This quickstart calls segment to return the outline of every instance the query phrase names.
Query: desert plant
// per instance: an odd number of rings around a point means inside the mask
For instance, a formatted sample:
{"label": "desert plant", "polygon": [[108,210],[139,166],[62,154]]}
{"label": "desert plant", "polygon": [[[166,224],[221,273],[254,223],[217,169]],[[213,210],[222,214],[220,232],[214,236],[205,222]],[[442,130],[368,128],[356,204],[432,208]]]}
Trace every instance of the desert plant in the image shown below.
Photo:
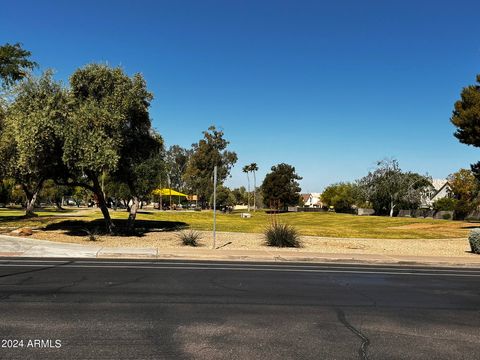
{"label": "desert plant", "polygon": [[299,235],[296,229],[288,224],[284,224],[273,222],[270,227],[266,229],[264,234],[266,243],[268,246],[283,247],[300,247]]}
{"label": "desert plant", "polygon": [[183,245],[187,246],[191,246],[195,247],[198,246],[198,240],[202,238],[200,233],[196,231],[191,230],[189,231],[184,231],[180,232],[177,236],[181,240]]}
{"label": "desert plant", "polygon": [[480,254],[480,228],[478,228],[472,230],[469,235],[469,241],[472,253],[479,254]]}
{"label": "desert plant", "polygon": [[96,241],[98,240],[97,236],[99,233],[98,228],[91,229],[85,228],[87,229],[83,229],[83,230],[87,235],[89,237],[89,241]]}

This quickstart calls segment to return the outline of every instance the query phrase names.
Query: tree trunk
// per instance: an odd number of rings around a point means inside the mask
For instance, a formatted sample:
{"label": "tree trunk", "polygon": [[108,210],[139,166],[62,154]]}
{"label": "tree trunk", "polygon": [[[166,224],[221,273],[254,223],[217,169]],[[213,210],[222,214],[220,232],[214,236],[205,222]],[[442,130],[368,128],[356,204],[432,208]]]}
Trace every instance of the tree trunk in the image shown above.
{"label": "tree trunk", "polygon": [[253,207],[255,213],[256,210],[256,176],[254,171],[253,173],[254,181],[253,198]]}
{"label": "tree trunk", "polygon": [[30,217],[36,217],[37,215],[34,211],[36,201],[38,194],[40,191],[43,185],[43,180],[40,180],[32,192],[29,190],[27,185],[26,184],[22,184],[22,188],[25,194],[27,200],[26,203],[26,210],[25,217],[29,218]]}
{"label": "tree trunk", "polygon": [[29,218],[38,216],[34,211],[35,204],[38,192],[33,192],[35,193],[26,193],[27,200],[26,205],[26,210],[25,217]]}
{"label": "tree trunk", "polygon": [[248,172],[247,173],[247,200],[248,206],[247,204],[248,210],[249,213],[250,211],[250,184]]}
{"label": "tree trunk", "polygon": [[393,202],[391,202],[390,211],[390,215],[388,216],[393,217],[393,215],[395,204],[394,206]]}
{"label": "tree trunk", "polygon": [[137,213],[138,210],[140,206],[140,202],[138,197],[134,196],[133,199],[133,203],[130,209],[127,226],[128,230],[133,230]]}
{"label": "tree trunk", "polygon": [[93,189],[98,201],[98,206],[100,207],[105,223],[107,233],[112,233],[115,227],[111,219],[107,205],[101,186],[99,182],[98,177],[91,173],[87,175],[93,183]]}
{"label": "tree trunk", "polygon": [[62,202],[58,199],[55,200],[55,205],[58,211],[59,210],[64,210],[62,206]]}

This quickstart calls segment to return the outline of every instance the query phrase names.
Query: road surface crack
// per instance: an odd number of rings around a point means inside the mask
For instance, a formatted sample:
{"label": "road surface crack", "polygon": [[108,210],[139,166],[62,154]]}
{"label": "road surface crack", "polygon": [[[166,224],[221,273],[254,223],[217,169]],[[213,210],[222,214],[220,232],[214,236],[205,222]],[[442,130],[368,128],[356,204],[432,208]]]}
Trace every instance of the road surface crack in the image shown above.
{"label": "road surface crack", "polygon": [[62,286],[59,287],[54,290],[55,293],[59,292],[67,288],[74,287],[78,285],[80,283],[86,280],[87,280],[87,278],[86,276],[82,276],[80,279],[76,280],[74,280],[69,284]]}
{"label": "road surface crack", "polygon": [[369,346],[370,342],[370,341],[366,335],[365,335],[351,324],[350,324],[346,318],[345,313],[340,309],[335,309],[336,311],[338,320],[348,329],[358,337],[362,340],[362,342],[358,352],[360,359],[364,360],[368,360],[367,347]]}

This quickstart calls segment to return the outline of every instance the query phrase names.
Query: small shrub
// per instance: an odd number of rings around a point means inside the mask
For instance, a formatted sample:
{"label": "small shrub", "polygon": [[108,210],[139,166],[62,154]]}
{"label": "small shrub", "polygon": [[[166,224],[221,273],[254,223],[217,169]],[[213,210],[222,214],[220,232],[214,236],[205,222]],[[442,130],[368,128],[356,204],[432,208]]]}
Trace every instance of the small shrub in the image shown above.
{"label": "small shrub", "polygon": [[91,230],[87,228],[88,229],[84,229],[84,231],[87,235],[89,237],[89,241],[98,241],[97,236],[99,232],[98,233],[98,228],[93,228],[95,229]]}
{"label": "small shrub", "polygon": [[451,218],[451,214],[447,213],[445,214],[443,214],[442,217],[444,220],[450,220]]}
{"label": "small shrub", "polygon": [[472,252],[476,254],[480,254],[480,228],[478,228],[473,230],[472,230],[469,235],[469,241],[471,249]]}
{"label": "small shrub", "polygon": [[273,223],[264,233],[267,246],[284,247],[300,247],[299,236],[297,231],[294,227],[284,224]]}
{"label": "small shrub", "polygon": [[201,237],[200,233],[196,231],[191,230],[187,232],[185,231],[180,232],[177,236],[181,240],[183,245],[187,246],[191,246],[195,247],[198,246],[198,241]]}

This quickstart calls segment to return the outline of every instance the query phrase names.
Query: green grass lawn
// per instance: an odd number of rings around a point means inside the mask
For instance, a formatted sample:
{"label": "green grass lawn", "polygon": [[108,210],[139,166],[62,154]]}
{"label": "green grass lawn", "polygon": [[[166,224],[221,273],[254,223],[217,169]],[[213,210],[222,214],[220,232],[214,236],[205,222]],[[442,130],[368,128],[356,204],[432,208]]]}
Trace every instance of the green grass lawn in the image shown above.
{"label": "green grass lawn", "polygon": [[[364,217],[346,214],[326,213],[287,213],[276,215],[277,221],[295,226],[301,235],[323,236],[330,237],[412,239],[453,238],[466,237],[470,229],[477,226],[473,223],[458,221],[402,218],[375,217]],[[0,209],[0,228],[13,227],[44,227],[53,223],[57,223],[67,220],[80,220],[89,221],[102,218],[99,210],[71,209],[64,211],[57,211],[53,209],[48,209],[37,211],[38,217],[31,219],[22,218],[24,213],[20,210],[14,210]],[[185,223],[190,228],[198,230],[211,230],[213,213],[209,211],[195,212],[162,212],[153,210],[139,212],[138,220],[164,221]],[[241,219],[239,213],[225,214],[217,214],[217,230],[229,232],[246,232],[261,233],[271,223],[271,216],[262,211],[252,213],[251,219]],[[128,214],[124,211],[111,211],[113,219],[126,219]]]}
{"label": "green grass lawn", "polygon": [[[51,208],[53,209],[38,209],[34,212],[39,216],[28,219],[24,218],[25,211],[20,209],[0,209],[0,228],[13,227],[42,227],[54,222],[61,221],[67,217],[77,216],[77,210],[70,209],[62,210],[58,210]],[[91,216],[95,217],[98,215],[92,212]]]}

